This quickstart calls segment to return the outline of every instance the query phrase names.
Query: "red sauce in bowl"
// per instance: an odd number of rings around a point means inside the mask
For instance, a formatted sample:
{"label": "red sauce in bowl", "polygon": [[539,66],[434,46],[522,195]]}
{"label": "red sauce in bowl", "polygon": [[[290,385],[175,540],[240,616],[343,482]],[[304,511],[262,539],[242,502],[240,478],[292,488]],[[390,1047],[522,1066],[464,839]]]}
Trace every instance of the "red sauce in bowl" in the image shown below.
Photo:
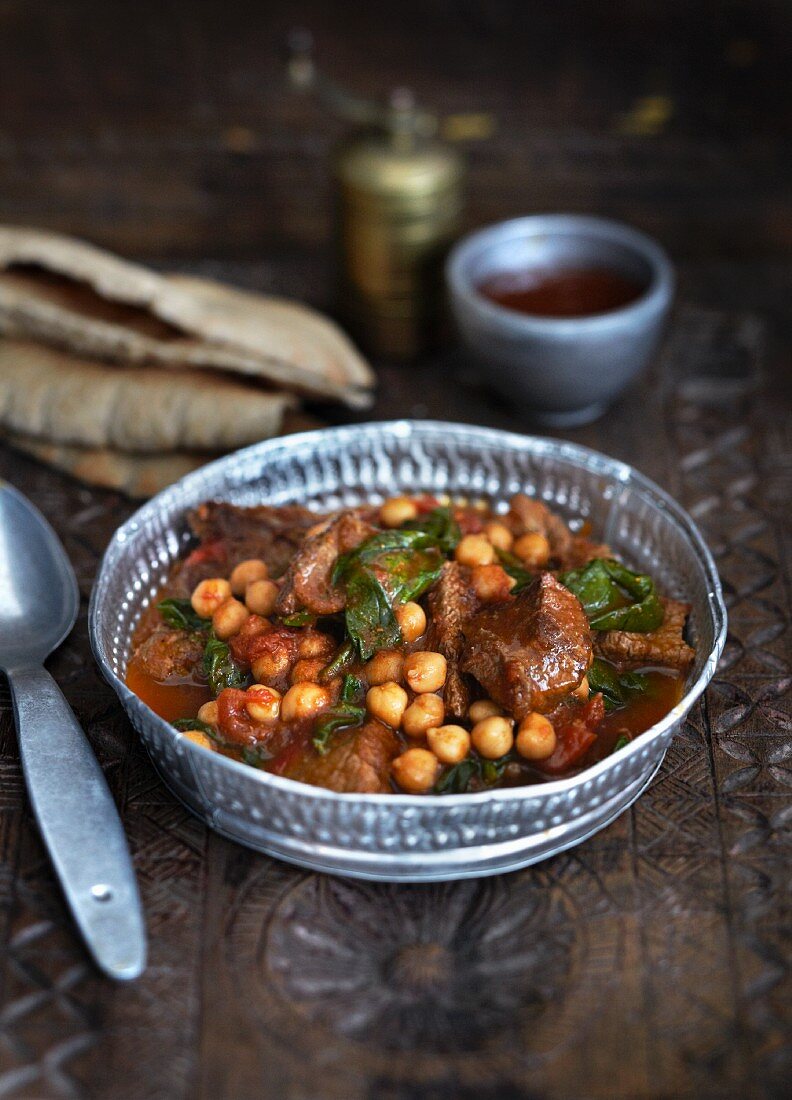
{"label": "red sauce in bowl", "polygon": [[606,313],[623,307],[637,300],[646,291],[646,284],[604,268],[578,268],[558,269],[537,268],[497,273],[478,285],[477,290],[484,297],[498,305],[517,312],[540,317],[572,318]]}

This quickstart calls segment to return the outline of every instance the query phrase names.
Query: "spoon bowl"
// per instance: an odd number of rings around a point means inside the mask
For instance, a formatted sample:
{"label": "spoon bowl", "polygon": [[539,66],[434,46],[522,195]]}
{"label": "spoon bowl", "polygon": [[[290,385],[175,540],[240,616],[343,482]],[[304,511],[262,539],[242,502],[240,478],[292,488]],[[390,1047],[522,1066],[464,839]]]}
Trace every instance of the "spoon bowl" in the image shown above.
{"label": "spoon bowl", "polygon": [[79,606],[79,590],[72,567],[58,538],[37,510],[20,494],[8,484],[0,483],[0,590],[4,594],[0,604],[0,667],[8,669],[32,661],[40,662],[62,642],[74,626]]}

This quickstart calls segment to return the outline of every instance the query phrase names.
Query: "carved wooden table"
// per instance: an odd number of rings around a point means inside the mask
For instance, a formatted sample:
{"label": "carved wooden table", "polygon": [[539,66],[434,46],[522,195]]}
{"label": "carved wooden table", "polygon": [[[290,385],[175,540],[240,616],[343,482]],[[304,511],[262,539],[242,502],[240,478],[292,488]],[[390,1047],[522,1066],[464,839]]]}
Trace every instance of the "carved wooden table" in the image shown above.
{"label": "carved wooden table", "polygon": [[[99,557],[115,526],[133,510],[130,501],[88,489],[8,450],[0,449],[0,473],[29,494],[56,526],[75,564],[84,600],[81,621],[51,665],[96,749],[123,814],[142,888],[150,937],[150,968],[134,986],[117,986],[97,976],[70,924],[26,803],[5,684],[0,689],[0,944],[0,1096],[300,1100],[580,1097],[740,1097],[780,1095],[789,1078],[789,903],[790,743],[788,634],[790,585],[786,516],[790,498],[790,423],[779,398],[780,372],[762,390],[763,329],[754,318],[682,308],[652,375],[602,422],[568,435],[631,462],[670,490],[697,518],[719,562],[729,606],[731,632],[719,672],[643,798],[608,829],[566,854],[517,874],[469,883],[399,887],[352,883],[302,872],[225,842],[193,819],[163,786],[89,654],[84,611]],[[430,415],[525,430],[525,422],[476,388],[470,367],[451,353],[409,369],[384,368],[377,416]]]}

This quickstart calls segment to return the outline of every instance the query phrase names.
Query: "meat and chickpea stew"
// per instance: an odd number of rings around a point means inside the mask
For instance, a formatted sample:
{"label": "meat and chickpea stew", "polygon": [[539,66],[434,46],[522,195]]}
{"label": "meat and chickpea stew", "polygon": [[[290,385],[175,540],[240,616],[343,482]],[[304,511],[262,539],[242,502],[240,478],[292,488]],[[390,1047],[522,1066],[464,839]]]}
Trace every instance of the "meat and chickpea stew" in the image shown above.
{"label": "meat and chickpea stew", "polygon": [[502,515],[480,506],[425,497],[400,497],[323,516],[298,506],[241,508],[222,502],[205,502],[188,517],[199,545],[179,564],[137,627],[126,682],[150,707],[199,745],[275,774],[340,792],[458,793],[525,784],[575,773],[621,748],[660,719],[679,701],[694,652],[683,637],[689,606],[659,594],[651,577],[629,570],[582,525],[575,531],[541,502],[518,493]]}

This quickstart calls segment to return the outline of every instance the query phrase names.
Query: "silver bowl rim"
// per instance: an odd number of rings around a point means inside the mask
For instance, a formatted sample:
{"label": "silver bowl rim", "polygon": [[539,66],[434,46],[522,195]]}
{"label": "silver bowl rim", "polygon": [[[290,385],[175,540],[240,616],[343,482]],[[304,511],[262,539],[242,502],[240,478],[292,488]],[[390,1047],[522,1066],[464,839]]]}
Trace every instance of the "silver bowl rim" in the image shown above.
{"label": "silver bowl rim", "polygon": [[[120,699],[146,711],[176,748],[186,746],[188,753],[208,753],[205,749],[183,738],[173,726],[155,713],[117,676],[104,652],[100,629],[104,611],[104,595],[115,559],[136,532],[180,491],[247,456],[259,457],[293,442],[295,446],[314,444],[329,437],[351,442],[359,432],[391,433],[405,437],[425,429],[469,437],[471,431],[495,444],[504,443],[559,452],[558,456],[603,474],[602,463],[609,467],[610,476],[624,484],[632,483],[651,496],[685,533],[697,551],[707,577],[708,604],[714,627],[715,641],[696,680],[668,714],[618,753],[620,761],[642,750],[648,740],[659,739],[686,715],[712,679],[726,640],[727,614],[715,561],[693,519],[665,490],[629,465],[582,445],[502,430],[441,421],[401,419],[326,428],[267,440],[233,452],[192,472],[147,501],[115,531],[104,554],[93,586],[89,606],[89,637],[93,653],[103,675]],[[336,792],[265,772],[217,753],[212,753],[214,761],[234,775],[313,800],[350,803],[360,800],[398,807],[413,807],[419,804],[440,807],[549,797],[568,792],[610,770],[616,757],[612,755],[569,778],[479,792],[447,795],[425,795]]]}
{"label": "silver bowl rim", "polygon": [[[581,336],[593,335],[629,323],[640,323],[669,306],[674,293],[675,277],[673,265],[668,255],[658,241],[628,224],[597,216],[559,213],[526,215],[494,223],[469,233],[456,243],[449,254],[445,264],[446,281],[452,295],[458,297],[466,307],[474,309],[493,327],[509,329],[514,334]],[[468,276],[465,269],[471,258],[490,245],[540,233],[559,236],[599,237],[631,248],[649,264],[651,275],[648,285],[635,300],[622,307],[603,313],[561,318],[521,313],[490,301],[481,294]]]}

